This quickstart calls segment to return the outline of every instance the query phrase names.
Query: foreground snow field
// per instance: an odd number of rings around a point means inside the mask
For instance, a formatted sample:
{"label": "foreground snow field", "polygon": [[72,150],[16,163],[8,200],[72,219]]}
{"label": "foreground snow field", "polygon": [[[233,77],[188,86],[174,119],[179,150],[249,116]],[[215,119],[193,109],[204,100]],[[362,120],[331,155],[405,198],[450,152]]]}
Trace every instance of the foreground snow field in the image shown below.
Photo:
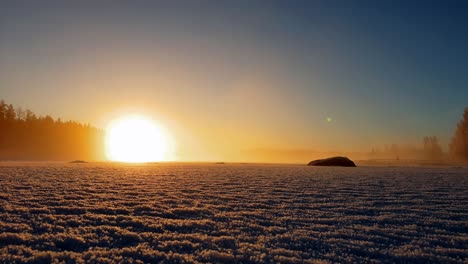
{"label": "foreground snow field", "polygon": [[0,262],[38,262],[65,261],[110,263],[124,261],[151,262],[228,262],[241,263],[264,262],[295,263],[336,262],[423,262],[466,263],[468,259],[468,170],[463,168],[386,168],[382,167],[330,168],[299,166],[207,165],[158,165],[136,166],[112,164],[55,164],[49,165],[0,165]]}

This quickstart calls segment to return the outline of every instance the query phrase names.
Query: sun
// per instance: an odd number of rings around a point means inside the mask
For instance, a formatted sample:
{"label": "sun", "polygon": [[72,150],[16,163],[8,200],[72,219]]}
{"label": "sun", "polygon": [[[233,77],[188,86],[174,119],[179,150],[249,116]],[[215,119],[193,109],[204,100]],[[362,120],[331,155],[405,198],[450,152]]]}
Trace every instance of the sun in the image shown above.
{"label": "sun", "polygon": [[127,162],[146,162],[165,161],[169,159],[171,141],[164,128],[156,122],[144,116],[126,116],[111,122],[106,132],[106,154],[108,159],[112,161]]}

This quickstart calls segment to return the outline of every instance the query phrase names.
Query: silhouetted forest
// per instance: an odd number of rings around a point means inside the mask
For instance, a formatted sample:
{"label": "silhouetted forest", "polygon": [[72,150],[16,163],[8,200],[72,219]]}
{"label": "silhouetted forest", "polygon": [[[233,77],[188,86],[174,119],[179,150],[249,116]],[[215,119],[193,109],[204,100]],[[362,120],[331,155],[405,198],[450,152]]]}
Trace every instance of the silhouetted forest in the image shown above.
{"label": "silhouetted forest", "polygon": [[397,144],[387,145],[382,149],[373,148],[368,154],[369,159],[391,159],[395,160],[404,159],[421,160],[435,162],[463,162],[468,163],[468,108],[465,108],[462,120],[458,123],[453,136],[449,145],[449,153],[444,153],[440,145],[438,138],[434,136],[424,137],[422,147],[416,146],[401,146]]}
{"label": "silhouetted forest", "polygon": [[409,160],[407,159],[425,161],[438,162],[442,161],[448,157],[444,154],[440,145],[439,140],[436,136],[427,136],[422,139],[422,144],[418,146],[392,144],[390,145],[385,145],[383,149],[373,148],[367,156],[371,159],[392,159],[397,160],[402,159]]}
{"label": "silhouetted forest", "polygon": [[462,120],[458,124],[455,133],[451,141],[450,146],[450,152],[452,156],[456,159],[461,161],[468,162],[468,108],[465,108],[464,113]]}
{"label": "silhouetted forest", "polygon": [[7,104],[2,99],[0,102],[0,160],[72,160],[76,159],[97,160],[102,160],[104,157],[104,150],[103,146],[104,138],[104,134],[102,130],[83,124],[71,121],[64,122],[59,119],[54,119],[49,116],[36,116],[32,111],[19,108],[15,109],[13,105]]}

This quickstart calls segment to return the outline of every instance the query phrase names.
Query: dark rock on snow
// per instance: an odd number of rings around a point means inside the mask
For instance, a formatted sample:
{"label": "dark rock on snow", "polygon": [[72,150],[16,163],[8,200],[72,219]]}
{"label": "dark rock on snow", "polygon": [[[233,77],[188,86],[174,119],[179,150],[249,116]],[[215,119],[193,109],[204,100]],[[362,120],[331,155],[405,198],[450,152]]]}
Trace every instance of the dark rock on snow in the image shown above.
{"label": "dark rock on snow", "polygon": [[352,167],[356,167],[355,163],[353,161],[346,157],[342,157],[338,156],[336,157],[332,157],[324,159],[315,160],[308,163],[308,166],[335,166]]}

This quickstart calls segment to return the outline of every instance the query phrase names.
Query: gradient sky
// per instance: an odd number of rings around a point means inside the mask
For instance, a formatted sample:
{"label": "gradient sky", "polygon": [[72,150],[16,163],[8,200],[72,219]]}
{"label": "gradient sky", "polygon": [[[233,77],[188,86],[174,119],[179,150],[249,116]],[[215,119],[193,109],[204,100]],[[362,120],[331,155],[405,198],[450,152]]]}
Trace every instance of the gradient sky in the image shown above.
{"label": "gradient sky", "polygon": [[9,103],[31,109],[36,113],[80,121],[104,128],[111,119],[123,114],[138,112],[159,120],[172,132],[179,148],[180,159],[239,159],[239,153],[249,149],[311,149],[323,151],[366,151],[373,147],[393,143],[418,145],[426,135],[438,136],[445,148],[468,101],[468,1],[146,1],[75,1],[89,3],[63,3],[68,1],[1,1],[0,9],[0,97]]}

